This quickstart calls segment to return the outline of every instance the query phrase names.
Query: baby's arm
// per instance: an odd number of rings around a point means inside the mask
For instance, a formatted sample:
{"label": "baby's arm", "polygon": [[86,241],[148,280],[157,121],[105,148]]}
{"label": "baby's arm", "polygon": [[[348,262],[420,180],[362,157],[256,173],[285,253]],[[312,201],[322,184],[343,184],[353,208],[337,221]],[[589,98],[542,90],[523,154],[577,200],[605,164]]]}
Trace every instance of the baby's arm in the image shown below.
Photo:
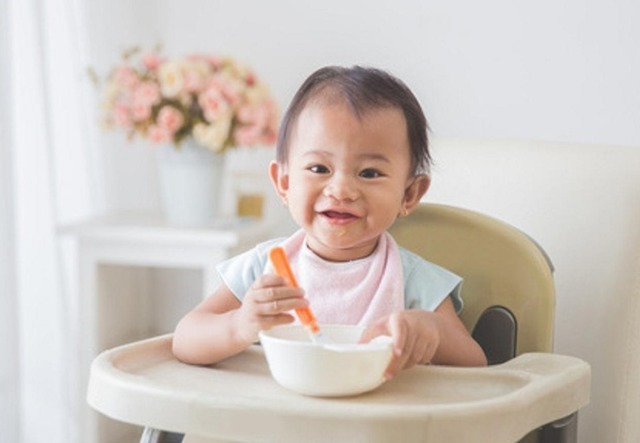
{"label": "baby's arm", "polygon": [[396,312],[378,321],[365,330],[361,341],[368,341],[377,335],[388,334],[392,336],[393,340],[394,355],[385,373],[386,378],[392,378],[400,369],[412,367],[417,364],[439,364],[461,366],[483,366],[487,364],[487,360],[480,346],[470,335],[456,313],[452,301],[447,297],[434,312],[423,310],[405,310]]}
{"label": "baby's arm", "polygon": [[212,364],[238,353],[257,341],[259,331],[269,329],[273,326],[292,322],[295,318],[286,312],[309,305],[302,289],[289,287],[283,278],[273,275],[263,275],[256,280],[245,296],[242,304],[225,284],[221,284],[215,292],[182,318],[176,328],[173,339],[173,354],[182,361],[193,364]]}

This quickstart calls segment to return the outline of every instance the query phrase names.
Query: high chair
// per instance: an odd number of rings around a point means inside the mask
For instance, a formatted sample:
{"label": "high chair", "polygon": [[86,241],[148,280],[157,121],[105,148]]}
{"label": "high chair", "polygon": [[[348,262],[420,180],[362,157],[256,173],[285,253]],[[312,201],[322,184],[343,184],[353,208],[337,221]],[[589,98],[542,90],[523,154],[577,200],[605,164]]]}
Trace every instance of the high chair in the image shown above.
{"label": "high chair", "polygon": [[528,352],[553,352],[553,328],[555,312],[555,291],[553,279],[553,265],[544,251],[535,241],[519,230],[501,221],[476,212],[444,205],[424,204],[418,206],[410,216],[398,220],[390,230],[398,244],[428,260],[448,269],[464,278],[461,294],[464,302],[464,308],[460,315],[462,321],[484,350],[490,364],[502,363],[518,355]]}
{"label": "high chair", "polygon": [[[523,353],[553,351],[553,332],[555,313],[555,290],[553,278],[553,264],[543,249],[531,238],[514,227],[491,217],[475,212],[450,206],[433,204],[420,204],[409,217],[398,219],[391,231],[398,244],[432,262],[441,265],[464,278],[461,294],[465,306],[459,317],[485,352],[489,365],[503,363]],[[577,412],[533,432],[525,441],[536,441],[533,434],[538,434],[539,442],[577,442]]]}
{"label": "high chair", "polygon": [[171,353],[171,336],[165,336],[127,345],[104,352],[93,361],[88,393],[88,404],[109,417],[146,427],[141,441],[146,443],[179,442],[186,432],[185,442],[218,441],[211,438],[230,439],[234,441],[349,441],[378,442],[395,441],[512,443],[518,441],[549,443],[577,442],[577,411],[588,403],[590,392],[590,367],[581,359],[552,353],[555,297],[551,262],[541,248],[524,233],[498,220],[467,210],[442,205],[422,204],[410,216],[399,219],[390,231],[400,245],[464,277],[462,320],[486,353],[490,366],[486,368],[462,368],[422,366],[405,371],[372,393],[349,398],[325,399],[300,396],[277,386],[270,376],[260,348],[255,346],[212,367],[189,366],[178,362]]}

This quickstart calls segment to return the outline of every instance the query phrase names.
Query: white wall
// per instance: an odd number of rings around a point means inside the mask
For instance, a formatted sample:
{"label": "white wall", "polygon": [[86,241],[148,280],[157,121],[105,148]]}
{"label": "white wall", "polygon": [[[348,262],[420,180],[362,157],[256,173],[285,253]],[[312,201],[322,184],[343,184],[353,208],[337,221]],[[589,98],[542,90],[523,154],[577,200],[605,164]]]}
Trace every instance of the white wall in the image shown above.
{"label": "white wall", "polygon": [[[325,0],[321,2],[240,0],[231,1],[213,0],[95,0],[87,3],[92,23],[90,41],[96,70],[106,73],[125,48],[138,44],[148,48],[163,42],[167,55],[202,52],[231,55],[253,66],[271,88],[283,109],[302,80],[313,70],[325,64],[365,64],[386,68],[406,81],[422,102],[435,137],[546,140],[628,146],[640,150],[640,28],[635,24],[640,16],[640,3],[635,0],[546,0],[523,2],[508,0],[395,0]],[[142,143],[127,144],[119,134],[105,134],[102,140],[107,180],[107,207],[114,209],[154,209],[159,204],[151,149]],[[578,317],[577,325],[587,324],[590,315],[615,324],[602,302],[581,303],[583,294],[565,293],[558,312],[558,347],[562,352],[591,356],[593,346],[607,347],[604,337],[612,338],[612,329],[592,344],[566,320]],[[596,399],[605,399],[586,414],[593,419],[586,429],[596,429],[598,417],[608,421],[607,429],[624,431],[625,424],[617,424],[606,403],[613,398],[603,384],[595,387]],[[593,177],[592,184],[574,195],[603,197],[607,185]],[[510,209],[507,214],[513,224],[525,223],[531,205]],[[600,366],[597,371],[599,383],[621,372],[624,367],[610,373]],[[600,443],[598,432],[582,432],[581,442]],[[477,196],[490,209],[500,195]],[[603,236],[607,233],[584,232],[585,239]],[[573,251],[555,251],[564,261]],[[576,206],[588,213],[589,199]],[[572,187],[591,180],[584,176],[582,181],[572,181]],[[571,172],[574,164],[556,165]],[[631,378],[628,386],[637,388],[638,380]],[[553,235],[553,228],[543,234]]]}
{"label": "white wall", "polygon": [[640,119],[640,57],[636,44],[640,37],[635,21],[640,15],[640,3],[629,0],[579,0],[524,2],[505,0],[474,1],[470,0],[436,1],[401,0],[392,2],[363,0],[310,2],[288,1],[188,1],[163,0],[165,7],[158,15],[160,29],[172,30],[164,35],[168,50],[175,52],[197,49],[234,54],[252,63],[266,77],[283,104],[310,70],[324,64],[374,64],[395,72],[415,90],[425,106],[435,133],[442,136],[524,138],[640,145],[640,133],[635,123]]}
{"label": "white wall", "polygon": [[[148,48],[161,42],[169,56],[198,51],[232,55],[252,65],[269,84],[283,109],[299,84],[313,69],[326,64],[367,64],[386,68],[404,79],[415,91],[425,108],[435,136],[532,139],[610,144],[640,144],[640,53],[637,49],[640,31],[633,23],[640,15],[640,3],[633,0],[543,0],[535,2],[453,0],[449,1],[398,0],[393,2],[364,0],[309,2],[290,0],[260,1],[182,0],[99,0],[88,3],[92,20],[90,46],[94,55],[94,67],[105,74],[124,49],[138,44]],[[122,137],[113,134],[104,136],[110,187],[108,196],[111,207],[147,207],[157,205],[154,171],[149,164],[149,149],[143,146],[123,146]],[[125,171],[132,180],[121,180]]]}

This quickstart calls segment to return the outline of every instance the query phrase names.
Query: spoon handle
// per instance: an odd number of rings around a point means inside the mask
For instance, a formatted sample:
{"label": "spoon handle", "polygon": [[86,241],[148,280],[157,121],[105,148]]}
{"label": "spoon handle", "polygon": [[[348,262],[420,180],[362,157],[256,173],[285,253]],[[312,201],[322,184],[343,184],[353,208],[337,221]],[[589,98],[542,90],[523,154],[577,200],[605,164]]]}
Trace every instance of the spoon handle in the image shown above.
{"label": "spoon handle", "polygon": [[[276,274],[286,279],[289,285],[293,287],[298,287],[298,284],[294,276],[289,262],[283,247],[278,246],[271,249],[269,253],[270,260],[275,270]],[[306,327],[313,335],[317,335],[320,331],[315,317],[309,307],[294,309],[302,325]]]}

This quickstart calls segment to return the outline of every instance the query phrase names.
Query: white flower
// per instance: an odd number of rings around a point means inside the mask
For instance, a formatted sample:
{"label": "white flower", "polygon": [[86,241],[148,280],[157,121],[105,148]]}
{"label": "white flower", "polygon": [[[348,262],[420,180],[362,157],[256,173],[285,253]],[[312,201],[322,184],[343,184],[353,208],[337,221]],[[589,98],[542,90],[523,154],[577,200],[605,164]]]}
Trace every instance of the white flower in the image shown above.
{"label": "white flower", "polygon": [[211,74],[208,63],[206,61],[199,59],[189,59],[184,62],[181,67],[182,71],[183,87],[184,92],[197,92],[202,89],[207,79]]}
{"label": "white flower", "polygon": [[258,104],[263,102],[269,97],[269,93],[265,85],[259,84],[249,88],[245,91],[245,95],[246,101],[250,104]]}
{"label": "white flower", "polygon": [[196,141],[215,152],[219,152],[223,151],[230,134],[232,119],[232,114],[227,114],[219,117],[216,121],[211,124],[199,123],[194,126],[193,131],[193,135]]}
{"label": "white flower", "polygon": [[158,71],[158,78],[163,96],[168,97],[176,97],[182,91],[184,86],[183,65],[180,61],[176,61],[172,62],[168,62],[161,65]]}

